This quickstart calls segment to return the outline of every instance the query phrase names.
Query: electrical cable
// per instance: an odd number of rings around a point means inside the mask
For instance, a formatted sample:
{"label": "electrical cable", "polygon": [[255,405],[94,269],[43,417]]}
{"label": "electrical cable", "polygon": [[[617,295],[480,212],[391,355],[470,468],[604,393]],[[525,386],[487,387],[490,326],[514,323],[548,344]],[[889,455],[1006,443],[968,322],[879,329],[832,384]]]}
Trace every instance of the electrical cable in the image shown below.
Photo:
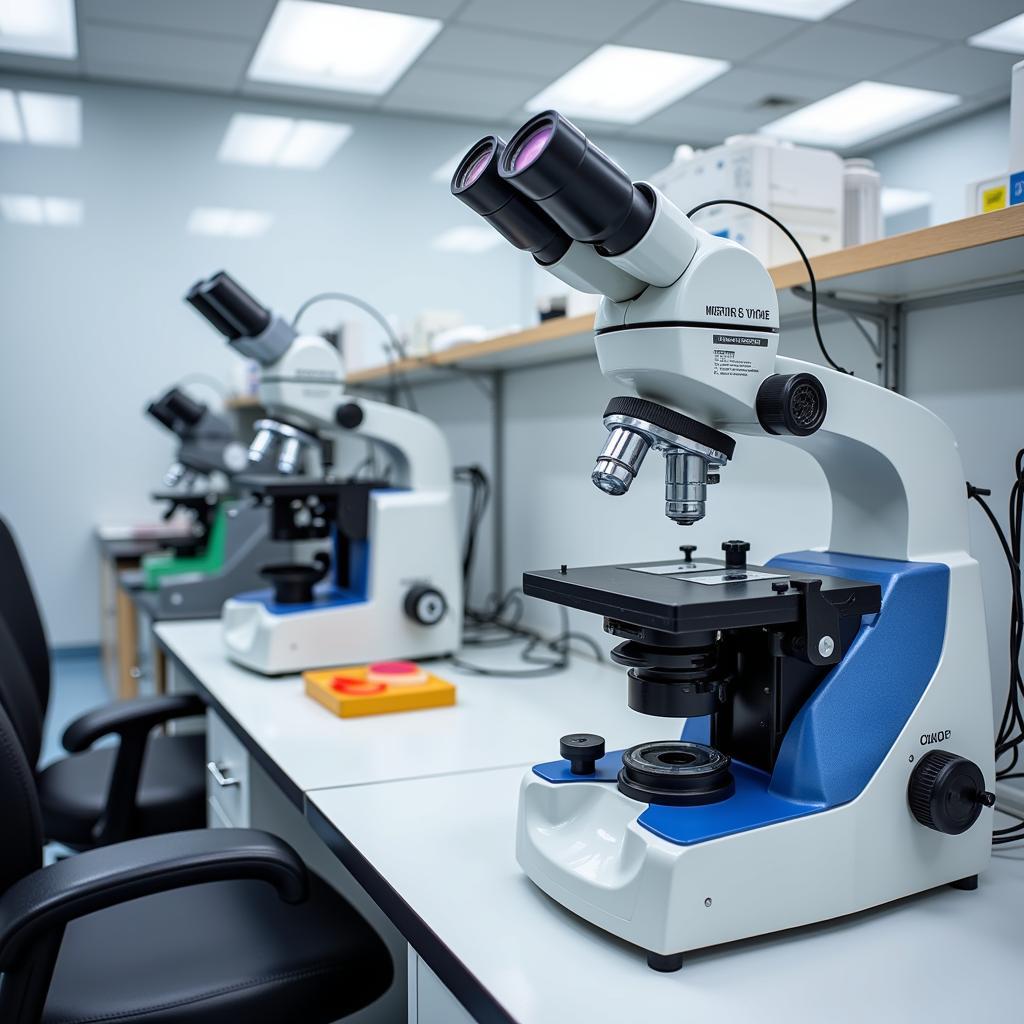
{"label": "electrical cable", "polygon": [[[292,319],[292,327],[297,328],[301,318],[310,307],[323,301],[332,300],[348,303],[360,309],[372,318],[384,331],[388,340],[383,349],[389,370],[393,398],[397,398],[397,391],[402,375],[397,373],[395,369],[396,359],[409,359],[407,348],[390,323],[376,307],[357,296],[342,292],[328,291],[315,294],[301,304]],[[405,388],[406,402],[409,409],[416,412],[415,399],[407,382],[403,381]]]}
{"label": "electrical cable", "polygon": [[817,282],[810,262],[802,246],[786,225],[765,210],[751,203],[735,199],[717,199],[701,203],[691,209],[686,216],[691,219],[695,213],[712,206],[729,205],[745,208],[759,214],[771,222],[784,233],[796,249],[804,265],[808,275],[811,293],[811,310],[813,327],[818,346],[826,362],[834,369],[844,374],[853,375],[852,371],[848,370],[833,360],[826,348],[822,336],[818,318],[818,303]]}
{"label": "electrical cable", "polygon": [[[1021,654],[1024,641],[1024,598],[1021,575],[1022,537],[1024,522],[1024,448],[1017,452],[1014,464],[1015,476],[1010,492],[1008,506],[1008,534],[1002,527],[986,499],[992,494],[989,489],[977,487],[967,481],[967,497],[977,502],[992,526],[998,540],[1010,574],[1011,592],[1011,609],[1009,639],[1009,687],[995,742],[996,778],[998,782],[1024,777],[1024,771],[1015,771],[1022,759],[1024,740],[1024,675],[1021,670]],[[1024,839],[1024,820],[1012,826],[994,831],[993,844],[1000,845]],[[1000,760],[1007,762],[1000,767]]]}

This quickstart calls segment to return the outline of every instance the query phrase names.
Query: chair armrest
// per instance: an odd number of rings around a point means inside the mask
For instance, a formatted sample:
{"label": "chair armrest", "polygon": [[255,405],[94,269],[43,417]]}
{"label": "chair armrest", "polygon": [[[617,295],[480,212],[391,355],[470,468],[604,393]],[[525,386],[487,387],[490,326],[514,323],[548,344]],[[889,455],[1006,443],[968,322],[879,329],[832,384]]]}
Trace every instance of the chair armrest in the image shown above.
{"label": "chair armrest", "polygon": [[123,736],[129,733],[146,735],[156,726],[174,719],[199,715],[205,713],[205,703],[195,694],[175,694],[113,702],[87,712],[76,719],[66,728],[62,738],[63,747],[70,753],[78,753],[87,749],[101,737],[112,734]]}
{"label": "chair armrest", "polygon": [[198,715],[204,712],[205,706],[198,696],[189,694],[142,698],[111,703],[86,713],[71,723],[65,731],[62,741],[68,752],[78,753],[87,749],[102,736],[117,734],[120,739],[109,783],[103,812],[92,830],[92,840],[97,846],[115,843],[131,837],[138,789],[149,733],[157,726],[173,719]]}
{"label": "chair armrest", "polygon": [[16,882],[0,898],[0,973],[14,970],[35,944],[54,934],[60,935],[66,925],[77,918],[137,898],[213,881],[256,879],[273,885],[283,901],[299,904],[308,894],[308,877],[303,862],[286,842],[266,832],[237,829],[212,829],[180,832],[134,840],[81,853],[36,871]]}

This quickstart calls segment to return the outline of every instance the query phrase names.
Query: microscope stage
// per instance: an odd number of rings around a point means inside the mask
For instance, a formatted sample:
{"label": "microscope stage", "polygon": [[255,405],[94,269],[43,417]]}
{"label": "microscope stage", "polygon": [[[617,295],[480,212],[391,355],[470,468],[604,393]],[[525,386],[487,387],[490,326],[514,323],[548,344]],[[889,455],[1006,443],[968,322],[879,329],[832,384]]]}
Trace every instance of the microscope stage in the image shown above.
{"label": "microscope stage", "polygon": [[880,590],[877,584],[761,566],[728,567],[720,560],[702,559],[686,563],[678,561],[624,564],[528,572],[523,575],[524,594],[645,628],[676,634],[699,631],[797,623],[801,620],[803,597],[793,581],[821,580],[821,596],[841,614],[871,614],[880,608]]}

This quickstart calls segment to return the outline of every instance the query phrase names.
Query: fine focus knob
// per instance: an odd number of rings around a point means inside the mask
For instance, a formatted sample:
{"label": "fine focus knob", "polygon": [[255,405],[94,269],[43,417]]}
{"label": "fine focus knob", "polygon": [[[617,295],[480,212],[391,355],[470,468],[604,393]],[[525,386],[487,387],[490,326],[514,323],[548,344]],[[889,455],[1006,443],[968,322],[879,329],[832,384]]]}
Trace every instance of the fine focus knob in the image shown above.
{"label": "fine focus knob", "polygon": [[823,424],[827,410],[827,399],[824,387],[818,378],[809,373],[798,373],[791,375],[774,374],[766,378],[759,388],[756,399],[756,410],[759,422],[766,432],[777,435],[807,436],[818,430]]}
{"label": "fine focus knob", "polygon": [[595,734],[576,733],[563,736],[560,741],[560,754],[562,758],[570,761],[570,769],[573,775],[595,775],[597,761],[605,755],[605,742],[603,737]]}
{"label": "fine focus knob", "polygon": [[924,755],[911,775],[908,790],[908,801],[912,813],[921,824],[940,832],[951,835],[961,834],[973,825],[984,807],[993,805],[995,796],[986,790],[983,774],[978,766],[970,760],[943,750],[933,750]]}
{"label": "fine focus knob", "polygon": [[729,540],[722,543],[722,549],[725,553],[725,562],[727,568],[742,568],[746,566],[746,553],[750,548],[749,542],[738,540]]}
{"label": "fine focus knob", "polygon": [[362,423],[364,418],[364,414],[362,409],[356,402],[349,402],[338,407],[335,412],[335,419],[338,425],[346,429],[354,429]]}
{"label": "fine focus knob", "polygon": [[425,626],[434,626],[445,616],[447,609],[447,603],[442,593],[434,588],[426,586],[416,586],[411,589],[406,596],[404,606],[405,613],[414,621]]}

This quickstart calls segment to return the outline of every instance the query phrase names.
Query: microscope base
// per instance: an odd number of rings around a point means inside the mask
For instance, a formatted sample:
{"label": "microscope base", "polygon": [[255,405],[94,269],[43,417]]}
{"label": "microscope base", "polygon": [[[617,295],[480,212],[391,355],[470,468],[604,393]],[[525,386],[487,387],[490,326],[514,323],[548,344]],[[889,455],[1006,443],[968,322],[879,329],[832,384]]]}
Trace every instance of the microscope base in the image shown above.
{"label": "microscope base", "polygon": [[222,614],[223,635],[229,658],[239,664],[268,676],[292,674],[312,669],[367,663],[385,660],[417,660],[444,656],[456,650],[459,644],[459,622],[451,611],[435,626],[422,626],[402,614],[401,604],[386,613],[377,602],[372,601],[287,614],[274,614],[258,602],[233,599],[225,603]]}
{"label": "microscope base", "polygon": [[946,884],[958,887],[987,866],[990,857],[991,811],[985,811],[969,831],[954,837],[921,827],[907,809],[904,780],[878,780],[858,800],[843,806],[750,831],[684,846],[670,843],[636,821],[648,807],[621,794],[613,783],[549,783],[530,771],[522,783],[517,830],[517,860],[537,887],[578,916],[647,951],[649,967],[661,971],[679,970],[684,952],[845,916]]}

